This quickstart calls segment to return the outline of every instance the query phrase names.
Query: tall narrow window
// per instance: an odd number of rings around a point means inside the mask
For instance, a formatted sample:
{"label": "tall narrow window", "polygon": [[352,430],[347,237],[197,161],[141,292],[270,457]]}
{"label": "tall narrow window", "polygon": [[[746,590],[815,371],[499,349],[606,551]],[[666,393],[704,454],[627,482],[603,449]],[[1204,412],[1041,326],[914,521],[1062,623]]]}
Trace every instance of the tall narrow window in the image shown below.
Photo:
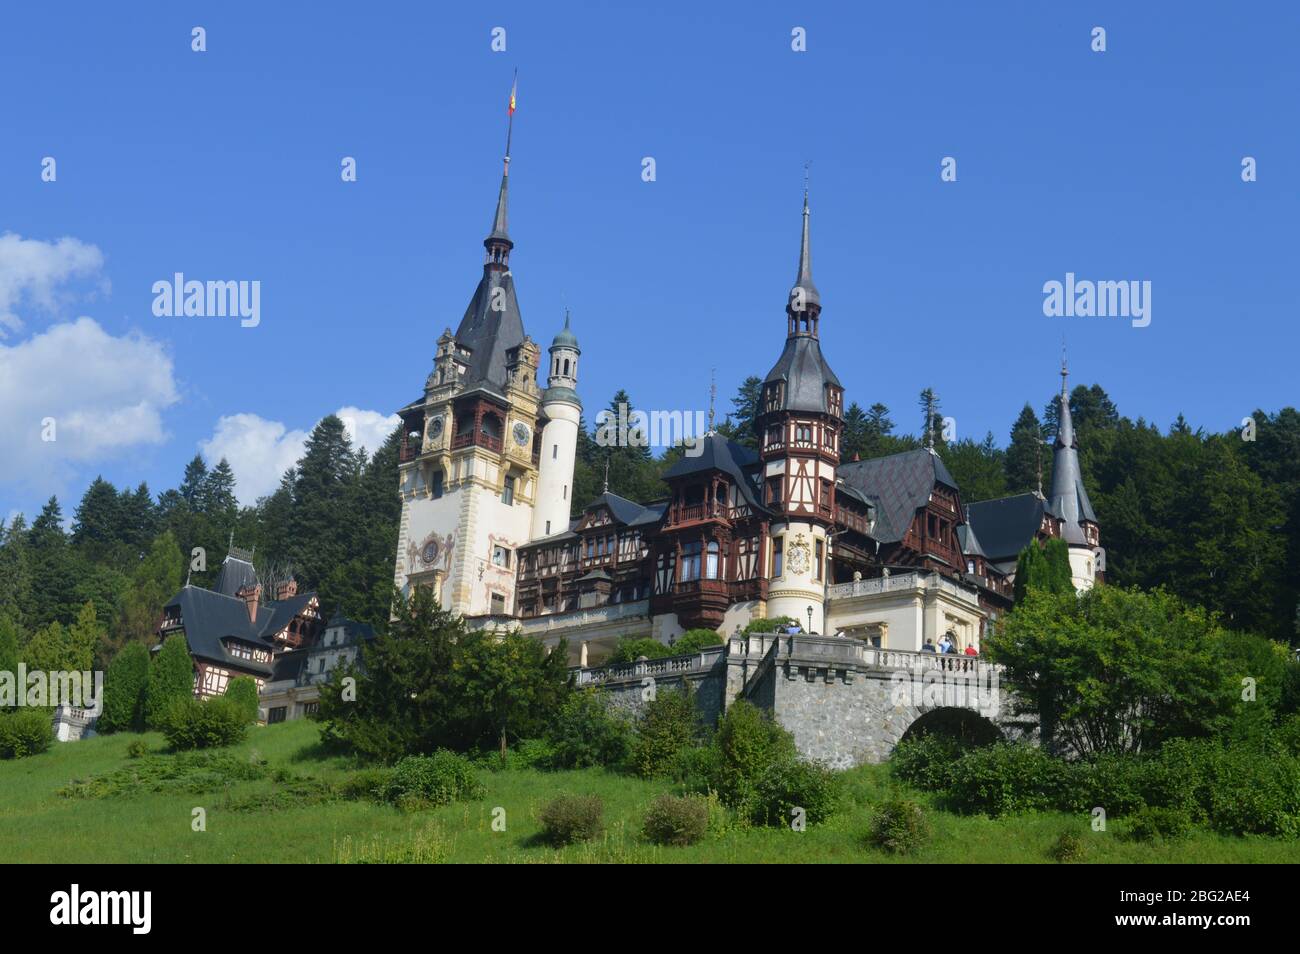
{"label": "tall narrow window", "polygon": [[558,459],[558,444],[553,444],[553,456],[552,454],[553,459]]}
{"label": "tall narrow window", "polygon": [[431,486],[431,496],[435,499],[443,497],[444,483],[444,472],[440,469],[433,471]]}
{"label": "tall narrow window", "polygon": [[698,541],[683,545],[682,551],[681,580],[687,581],[699,579],[701,566],[701,545]]}
{"label": "tall narrow window", "polygon": [[815,541],[815,549],[814,580],[820,581],[823,577],[824,549],[824,545],[822,541]]}
{"label": "tall narrow window", "polygon": [[707,546],[705,572],[705,578],[712,580],[718,579],[719,573],[719,567],[720,549],[717,541],[710,541]]}
{"label": "tall narrow window", "polygon": [[772,570],[771,577],[776,578],[783,576],[783,537],[778,537],[773,539],[772,544],[773,551]]}
{"label": "tall narrow window", "polygon": [[516,479],[513,475],[505,477],[501,499],[504,504],[509,505],[513,505]]}

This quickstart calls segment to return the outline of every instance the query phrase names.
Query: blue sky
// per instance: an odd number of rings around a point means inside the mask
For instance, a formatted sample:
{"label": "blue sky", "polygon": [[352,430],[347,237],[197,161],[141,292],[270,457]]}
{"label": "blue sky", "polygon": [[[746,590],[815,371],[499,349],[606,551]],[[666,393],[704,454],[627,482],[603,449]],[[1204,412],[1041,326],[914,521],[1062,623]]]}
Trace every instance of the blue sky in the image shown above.
{"label": "blue sky", "polygon": [[[171,487],[198,448],[230,450],[245,499],[268,486],[321,415],[351,408],[364,435],[421,392],[440,331],[457,323],[477,281],[499,175],[512,70],[520,70],[511,181],[512,263],[527,331],[546,347],[569,306],[584,353],[580,390],[591,414],[621,386],[644,408],[703,409],[715,367],[722,407],[745,374],[766,374],[784,342],[784,300],[795,270],[804,161],[811,160],[814,272],[823,299],[822,341],[851,401],[888,404],[903,430],[917,430],[916,392],[934,386],[962,437],[993,432],[1001,444],[1026,399],[1039,409],[1054,390],[1063,333],[1076,381],[1103,384],[1126,415],[1224,430],[1254,409],[1294,405],[1299,61],[1293,51],[1300,13],[1292,4],[1026,4],[671,4],[659,7],[385,4],[74,4],[7,8],[0,33],[0,234],[0,422],[0,518],[59,493],[68,513],[96,473],[118,483]],[[261,323],[153,316],[151,285],[179,271],[196,279],[261,281]],[[1065,277],[1152,282],[1152,321],[1044,317],[1042,285]],[[341,157],[357,158],[358,182],[340,181]],[[45,416],[60,422],[54,443],[35,437]],[[1258,182],[1241,182],[1242,157],[1257,158]],[[207,53],[190,50],[193,26],[207,29]],[[1092,27],[1106,28],[1107,52],[1090,50]],[[791,51],[792,28],[807,29],[807,52]],[[940,181],[945,156],[957,159],[957,182]],[[44,156],[56,158],[57,181],[40,181]],[[641,181],[644,156],[655,157],[658,181]],[[506,52],[490,50],[495,26],[506,28]]]}

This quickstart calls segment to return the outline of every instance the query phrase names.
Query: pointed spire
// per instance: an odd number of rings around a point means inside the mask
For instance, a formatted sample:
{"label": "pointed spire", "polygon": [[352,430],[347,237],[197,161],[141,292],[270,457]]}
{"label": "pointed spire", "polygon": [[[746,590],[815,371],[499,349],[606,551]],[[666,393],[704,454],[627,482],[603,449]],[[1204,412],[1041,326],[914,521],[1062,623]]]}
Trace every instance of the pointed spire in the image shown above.
{"label": "pointed spire", "polygon": [[516,102],[517,76],[516,72],[515,85],[512,89],[508,110],[508,128],[503,173],[493,220],[492,229],[484,244],[487,251],[487,266],[497,265],[503,269],[508,267],[509,252],[514,247],[508,233],[508,183],[513,117]]}
{"label": "pointed spire", "polygon": [[1052,483],[1049,507],[1063,522],[1062,537],[1070,544],[1087,545],[1088,541],[1081,525],[1082,520],[1096,524],[1096,517],[1083,484],[1078,452],[1078,442],[1073,426],[1068,393],[1068,367],[1063,353],[1061,368],[1062,385],[1059,397],[1057,434],[1054,443]]}
{"label": "pointed spire", "polygon": [[806,175],[803,201],[801,242],[796,279],[787,303],[787,313],[789,317],[789,334],[804,333],[817,336],[817,320],[821,307],[819,293],[813,281],[812,274],[810,236],[810,214],[806,167]]}
{"label": "pointed spire", "polygon": [[609,493],[609,470],[610,458],[607,456],[604,469],[604,480],[602,493]]}

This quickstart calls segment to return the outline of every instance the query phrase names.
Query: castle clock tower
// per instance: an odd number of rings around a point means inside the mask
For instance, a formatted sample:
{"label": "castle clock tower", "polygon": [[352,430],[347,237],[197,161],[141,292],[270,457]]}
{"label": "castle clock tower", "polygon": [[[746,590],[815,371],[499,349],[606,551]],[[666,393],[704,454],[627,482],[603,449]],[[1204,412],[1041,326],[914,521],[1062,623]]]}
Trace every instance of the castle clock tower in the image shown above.
{"label": "castle clock tower", "polygon": [[824,633],[824,606],[834,508],[835,476],[843,427],[843,388],[823,356],[819,343],[820,296],[812,280],[808,196],[805,188],[801,245],[796,280],[787,300],[787,339],[782,354],[763,382],[760,411],[756,419],[764,485],[764,502],[773,514],[769,532],[767,616],[791,616],[811,632]]}
{"label": "castle clock tower", "polygon": [[444,608],[464,616],[494,616],[513,613],[517,548],[530,539],[538,490],[542,393],[536,382],[541,349],[524,332],[509,258],[514,245],[508,232],[509,148],[490,233],[483,243],[486,251],[481,279],[454,335],[448,328],[438,340],[435,362],[421,397],[398,412],[404,422],[398,469],[402,507],[395,570],[395,584],[408,594],[415,585],[432,588]]}

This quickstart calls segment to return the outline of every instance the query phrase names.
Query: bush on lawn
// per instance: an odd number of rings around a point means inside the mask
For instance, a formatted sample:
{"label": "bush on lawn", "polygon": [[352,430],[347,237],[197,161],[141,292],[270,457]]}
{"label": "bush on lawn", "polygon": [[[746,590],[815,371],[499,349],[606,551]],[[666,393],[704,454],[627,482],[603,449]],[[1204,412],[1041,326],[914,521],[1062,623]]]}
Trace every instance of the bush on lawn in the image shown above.
{"label": "bush on lawn", "polygon": [[654,844],[680,846],[693,844],[703,838],[708,828],[709,816],[709,806],[706,800],[697,796],[677,796],[665,794],[654,799],[647,811],[643,826],[645,837]]}
{"label": "bush on lawn", "polygon": [[930,838],[930,827],[923,810],[916,802],[903,798],[891,798],[880,804],[872,814],[868,839],[873,846],[892,854],[909,855],[917,853]]}
{"label": "bush on lawn", "polygon": [[173,698],[159,717],[161,730],[170,745],[177,750],[202,749],[231,745],[243,740],[249,723],[246,712],[237,700],[231,700],[223,696],[201,700],[191,695],[181,698]]}
{"label": "bush on lawn", "polygon": [[0,712],[0,758],[6,759],[27,757],[48,750],[53,740],[52,716],[49,709],[22,707],[8,713]]}
{"label": "bush on lawn", "polygon": [[597,795],[561,795],[546,804],[540,811],[543,839],[554,846],[562,846],[595,838],[603,831],[603,800]]}
{"label": "bush on lawn", "polygon": [[1132,841],[1147,842],[1162,840],[1178,840],[1189,834],[1193,827],[1192,819],[1188,813],[1181,809],[1153,807],[1144,807],[1133,814],[1129,821],[1128,836]]}
{"label": "bush on lawn", "polygon": [[693,691],[688,684],[685,689],[660,691],[646,706],[636,725],[630,753],[631,766],[638,775],[648,778],[671,774],[678,752],[696,742],[699,726]]}
{"label": "bush on lawn", "polygon": [[444,805],[456,801],[476,800],[483,797],[485,790],[473,765],[468,758],[446,750],[439,750],[430,755],[414,755],[401,758],[393,768],[385,793],[387,800],[406,808],[414,809]]}

